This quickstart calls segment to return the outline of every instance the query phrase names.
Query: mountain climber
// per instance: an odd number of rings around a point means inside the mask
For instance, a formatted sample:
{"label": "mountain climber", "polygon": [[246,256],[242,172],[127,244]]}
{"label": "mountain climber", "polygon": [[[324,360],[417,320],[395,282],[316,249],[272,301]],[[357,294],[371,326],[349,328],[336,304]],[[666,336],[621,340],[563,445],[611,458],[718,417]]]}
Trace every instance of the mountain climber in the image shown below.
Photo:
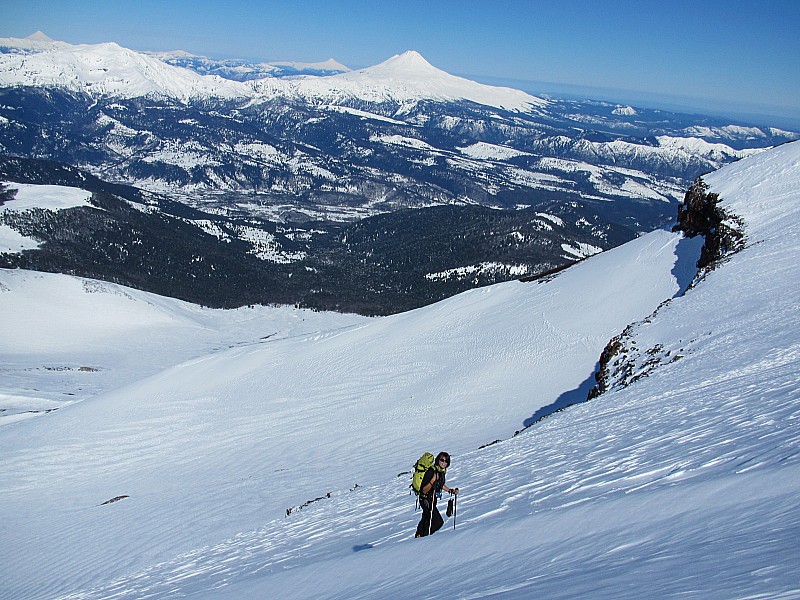
{"label": "mountain climber", "polygon": [[423,512],[414,537],[422,537],[434,533],[442,527],[444,521],[436,506],[437,500],[441,495],[442,491],[457,495],[459,492],[458,488],[450,488],[445,483],[446,470],[450,463],[450,455],[445,452],[439,452],[432,466],[426,471],[420,487],[419,502]]}

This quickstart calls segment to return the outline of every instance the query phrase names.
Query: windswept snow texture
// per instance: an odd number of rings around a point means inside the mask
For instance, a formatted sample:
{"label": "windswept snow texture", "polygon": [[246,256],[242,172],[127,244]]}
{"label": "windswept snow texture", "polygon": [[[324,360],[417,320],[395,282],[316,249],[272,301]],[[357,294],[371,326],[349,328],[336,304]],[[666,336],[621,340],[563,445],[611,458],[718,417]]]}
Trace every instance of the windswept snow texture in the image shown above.
{"label": "windswept snow texture", "polygon": [[[0,573],[5,598],[491,598],[800,598],[800,510],[796,505],[800,489],[798,263],[800,240],[800,144],[794,143],[744,160],[706,178],[727,209],[745,219],[748,246],[672,301],[685,272],[680,236],[660,231],[586,260],[543,283],[508,283],[469,292],[429,307],[340,329],[209,353],[148,378],[40,417],[0,428],[0,503],[3,507]],[[456,530],[452,519],[431,539],[412,539],[417,518],[404,472],[424,450],[453,452],[448,485],[461,487]],[[514,436],[512,431],[536,410],[585,384],[606,341],[634,320],[625,337],[629,359],[644,370],[637,382],[556,414]],[[431,587],[421,586],[420,565],[430,569]],[[0,296],[18,292],[7,282]],[[505,441],[477,450],[497,436]]]}

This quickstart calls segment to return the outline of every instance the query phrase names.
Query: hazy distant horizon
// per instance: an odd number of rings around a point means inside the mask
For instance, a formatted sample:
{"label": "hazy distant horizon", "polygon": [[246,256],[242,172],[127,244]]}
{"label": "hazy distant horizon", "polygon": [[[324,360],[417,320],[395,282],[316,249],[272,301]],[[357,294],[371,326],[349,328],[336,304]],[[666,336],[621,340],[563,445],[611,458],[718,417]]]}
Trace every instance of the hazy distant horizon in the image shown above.
{"label": "hazy distant horizon", "polygon": [[708,98],[662,94],[637,90],[617,89],[564,83],[506,78],[469,74],[456,74],[484,84],[511,87],[536,95],[545,95],[568,100],[581,100],[598,101],[687,114],[698,114],[713,117],[733,118],[753,125],[777,127],[800,132],[800,109],[770,105],[752,104]]}

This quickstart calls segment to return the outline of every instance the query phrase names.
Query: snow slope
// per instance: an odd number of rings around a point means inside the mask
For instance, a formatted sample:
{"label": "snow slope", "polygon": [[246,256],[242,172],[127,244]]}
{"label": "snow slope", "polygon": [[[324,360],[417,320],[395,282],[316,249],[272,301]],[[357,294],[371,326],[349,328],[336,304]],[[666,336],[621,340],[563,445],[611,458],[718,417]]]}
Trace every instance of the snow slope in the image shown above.
{"label": "snow slope", "polygon": [[[227,311],[206,309],[187,303],[103,282],[60,275],[0,269],[0,278],[0,428],[103,393],[161,371],[170,366],[231,347],[254,345],[328,329],[352,326],[369,320],[355,315],[324,314],[286,307],[280,308],[254,307]],[[70,198],[75,188],[62,188]],[[41,204],[49,204],[46,193]],[[56,186],[29,186],[47,188]]]}
{"label": "snow slope", "polygon": [[[1,429],[0,501],[4,507],[4,531],[15,550],[1,569],[10,597],[53,596],[74,591],[227,538],[282,517],[287,509],[324,494],[373,483],[405,469],[421,448],[437,439],[458,455],[514,432],[538,409],[589,379],[604,343],[631,320],[642,317],[680,288],[673,274],[679,237],[658,231],[625,247],[596,257],[546,283],[514,283],[477,290],[427,308],[343,330],[334,330],[209,353],[132,384],[32,420]],[[108,511],[101,503],[121,495],[131,496]],[[594,290],[598,272],[606,274],[606,288]],[[120,547],[120,540],[131,536],[132,546]]]}
{"label": "snow slope", "polygon": [[[0,576],[6,598],[356,598],[531,598],[800,598],[800,514],[796,500],[800,487],[798,272],[800,249],[800,143],[794,143],[748,158],[706,178],[727,209],[745,220],[748,245],[684,294],[652,311],[678,291],[690,253],[677,235],[659,231],[587,260],[544,283],[510,283],[473,291],[433,306],[343,329],[213,353],[39,418],[0,428],[0,503],[3,507]],[[461,487],[457,525],[424,540],[411,539],[417,517],[403,472],[422,451],[445,448],[455,455],[447,483]],[[630,322],[625,344],[647,374],[631,385],[554,415],[513,437],[513,429],[537,409],[585,382],[605,341]],[[497,435],[505,441],[477,450]]]}
{"label": "snow slope", "polygon": [[8,186],[16,190],[14,198],[0,205],[0,212],[7,211],[24,211],[39,208],[51,211],[55,211],[75,207],[90,206],[91,192],[78,188],[54,185],[40,185],[26,184],[14,182]]}
{"label": "snow slope", "polygon": [[[94,396],[160,371],[167,367],[228,347],[253,344],[366,322],[365,318],[355,315],[328,315],[286,307],[278,308],[254,307],[228,311],[212,310],[99,281],[17,270],[0,270],[0,371],[3,375],[0,387],[0,427]],[[0,212],[39,209],[54,211],[90,205],[91,192],[75,187],[13,183],[16,195],[0,207]],[[0,252],[15,252],[40,245],[36,239],[24,236],[8,226],[0,224]]]}

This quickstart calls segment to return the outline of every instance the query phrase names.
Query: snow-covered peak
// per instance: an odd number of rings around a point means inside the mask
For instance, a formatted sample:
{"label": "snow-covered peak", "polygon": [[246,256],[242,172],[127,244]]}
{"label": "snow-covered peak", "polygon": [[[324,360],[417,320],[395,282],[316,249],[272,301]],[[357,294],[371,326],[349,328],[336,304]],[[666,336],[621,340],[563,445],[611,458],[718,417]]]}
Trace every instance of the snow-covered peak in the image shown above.
{"label": "snow-covered peak", "polygon": [[363,74],[365,73],[372,77],[395,77],[402,78],[437,77],[448,76],[448,74],[430,64],[419,52],[412,50],[393,56],[380,64],[358,71]]}
{"label": "snow-covered peak", "polygon": [[[353,98],[376,102],[392,101],[403,102],[424,100],[453,101],[466,100],[487,106],[516,111],[527,111],[546,104],[545,100],[515,89],[485,85],[449,74],[431,65],[417,52],[411,51],[395,56],[374,67],[353,71],[332,59],[316,66],[321,70],[345,71],[332,76],[310,76],[291,81],[259,80],[245,84],[209,75],[201,75],[187,69],[164,63],[169,58],[192,56],[175,53],[141,53],[110,43],[91,45],[74,45],[52,41],[43,34],[34,34],[33,39],[0,38],[0,47],[12,50],[0,55],[0,86],[58,86],[88,93],[93,96],[137,97],[152,94],[183,99],[201,96],[229,97],[258,96],[291,96],[328,102]],[[284,66],[290,63],[269,63]]]}
{"label": "snow-covered peak", "polygon": [[719,143],[712,143],[698,137],[678,137],[662,135],[656,137],[659,147],[679,153],[709,156],[722,161],[729,159],[730,157],[741,158],[762,152],[764,149],[756,148],[737,150],[727,144]]}
{"label": "snow-covered peak", "polygon": [[272,61],[267,63],[260,63],[266,65],[270,65],[280,67],[286,67],[300,71],[309,71],[313,70],[318,71],[341,72],[348,72],[352,69],[333,58],[319,62],[276,61]]}
{"label": "snow-covered peak", "polygon": [[48,36],[40,30],[30,35],[25,38],[27,40],[39,42],[52,43],[56,41]]}
{"label": "snow-covered peak", "polygon": [[373,100],[382,95],[385,99],[402,100],[426,99],[443,100],[468,100],[481,104],[509,110],[527,111],[534,107],[546,105],[546,101],[521,91],[509,88],[490,86],[452,75],[431,65],[422,55],[415,51],[408,51],[395,56],[375,66],[331,77],[329,83],[364,99]]}
{"label": "snow-covered peak", "polygon": [[[94,96],[136,97],[153,94],[184,99],[200,96],[233,97],[246,95],[249,91],[240,84],[217,77],[199,75],[185,69],[173,67],[153,57],[124,48],[113,42],[91,45],[72,45],[61,42],[51,43],[29,40],[26,44],[17,43],[16,47],[23,48],[28,52],[0,54],[0,85],[53,86],[67,87],[75,91],[82,91]],[[6,42],[19,42],[9,38]]]}
{"label": "snow-covered peak", "polygon": [[55,48],[59,47],[63,48],[71,46],[64,42],[54,40],[41,31],[38,31],[24,38],[0,38],[0,48],[4,53],[8,52],[18,54],[22,54],[40,51],[50,48]]}
{"label": "snow-covered peak", "polygon": [[636,116],[638,113],[633,107],[629,106],[617,106],[611,113],[620,116]]}
{"label": "snow-covered peak", "polygon": [[463,78],[452,75],[431,65],[418,52],[409,51],[369,68],[323,77],[307,77],[290,81],[265,79],[249,82],[256,94],[271,96],[286,95],[330,103],[345,102],[351,98],[375,103],[388,102],[408,103],[425,100],[444,101],[470,101],[486,106],[509,110],[526,112],[545,105],[547,101],[515,89],[485,85]]}

